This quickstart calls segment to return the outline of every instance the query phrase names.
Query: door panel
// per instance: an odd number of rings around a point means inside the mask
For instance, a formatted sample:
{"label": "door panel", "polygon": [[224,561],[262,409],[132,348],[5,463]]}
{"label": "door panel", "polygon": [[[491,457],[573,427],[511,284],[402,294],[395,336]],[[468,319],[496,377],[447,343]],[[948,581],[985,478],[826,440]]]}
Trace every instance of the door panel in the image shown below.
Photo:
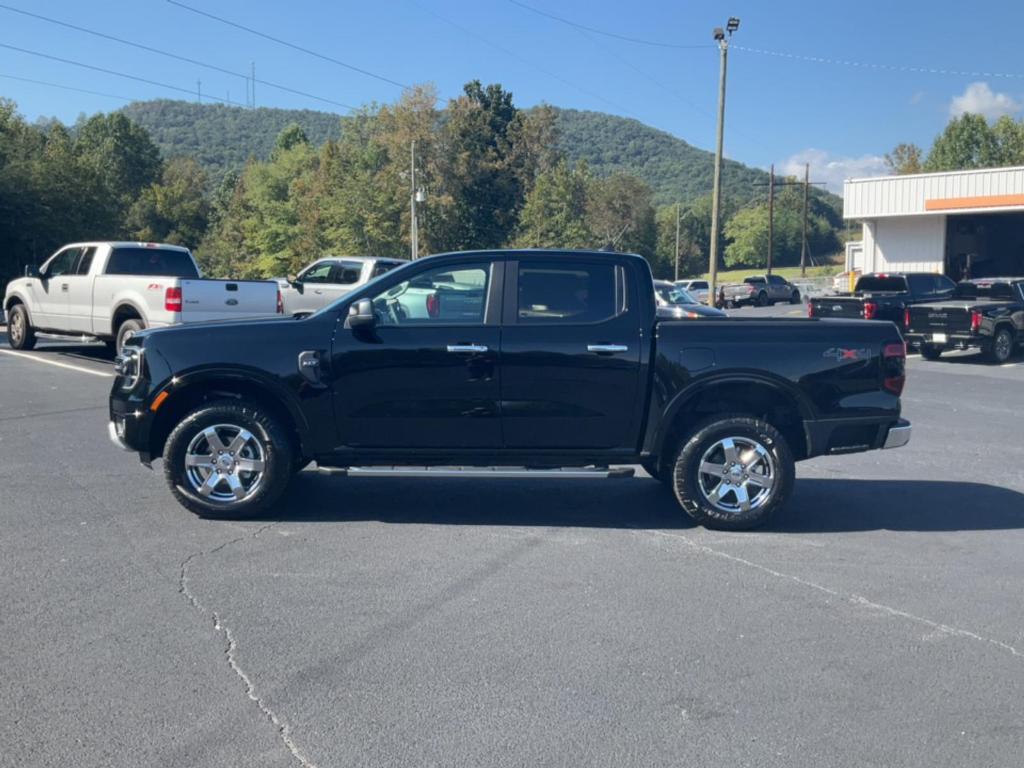
{"label": "door panel", "polygon": [[66,294],[67,306],[67,320],[66,325],[68,330],[88,334],[93,333],[93,278],[89,273],[97,248],[91,247],[84,249],[76,265],[73,275],[68,275],[64,280],[68,286],[68,290]]}
{"label": "door panel", "polygon": [[428,268],[399,282],[385,282],[372,298],[379,323],[370,329],[350,329],[339,326],[335,339],[330,368],[341,447],[412,449],[498,448],[502,445],[499,403],[500,308],[503,262],[489,263],[478,260],[463,265]]}
{"label": "door panel", "polygon": [[82,249],[76,247],[65,249],[54,256],[44,266],[42,271],[43,277],[39,280],[40,289],[36,295],[38,299],[37,307],[32,322],[38,327],[60,331],[67,330],[68,296],[70,289],[70,281]]}
{"label": "door panel", "polygon": [[574,257],[561,261],[547,260],[511,262],[507,282],[517,273],[516,284],[506,290],[501,356],[502,371],[501,402],[505,447],[514,448],[610,449],[631,447],[635,439],[635,399],[639,394],[640,362],[640,331],[635,309],[637,305],[635,286],[626,285],[625,269],[610,262],[586,263]]}

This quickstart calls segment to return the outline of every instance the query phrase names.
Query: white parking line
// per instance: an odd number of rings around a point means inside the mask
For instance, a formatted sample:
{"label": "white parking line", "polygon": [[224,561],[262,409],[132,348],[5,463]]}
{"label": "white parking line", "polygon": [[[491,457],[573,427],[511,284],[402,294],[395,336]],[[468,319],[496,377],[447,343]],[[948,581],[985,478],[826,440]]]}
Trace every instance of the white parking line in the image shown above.
{"label": "white parking line", "polygon": [[0,353],[54,366],[105,378],[112,378],[113,374],[57,361],[22,352],[4,349],[0,349]]}

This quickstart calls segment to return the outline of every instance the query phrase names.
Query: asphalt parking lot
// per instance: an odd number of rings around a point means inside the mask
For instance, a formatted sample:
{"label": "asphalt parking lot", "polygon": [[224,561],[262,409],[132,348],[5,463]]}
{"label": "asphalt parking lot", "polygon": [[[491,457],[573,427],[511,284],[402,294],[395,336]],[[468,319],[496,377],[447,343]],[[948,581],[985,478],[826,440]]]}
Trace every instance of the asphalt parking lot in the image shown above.
{"label": "asphalt parking lot", "polygon": [[[198,521],[172,501],[161,477],[109,444],[105,430],[110,364],[97,345],[43,344],[37,352],[17,355],[0,343],[0,638],[0,765],[23,766],[876,766],[1019,766],[1024,743],[1024,361],[990,367],[968,353],[931,363],[912,357],[903,411],[915,424],[914,440],[903,450],[813,460],[799,466],[796,493],[788,509],[765,531],[729,534],[694,528],[659,484],[645,477],[611,481],[346,480],[304,471],[278,517],[243,523]],[[738,314],[788,314],[801,308],[781,306]]]}

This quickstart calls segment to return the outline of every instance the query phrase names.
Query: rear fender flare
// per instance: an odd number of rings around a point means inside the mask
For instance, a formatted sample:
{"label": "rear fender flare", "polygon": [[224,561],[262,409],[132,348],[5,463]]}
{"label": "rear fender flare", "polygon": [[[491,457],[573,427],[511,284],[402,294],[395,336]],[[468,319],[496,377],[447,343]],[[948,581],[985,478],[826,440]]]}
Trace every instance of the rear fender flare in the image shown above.
{"label": "rear fender flare", "polygon": [[719,375],[693,382],[676,394],[665,409],[659,424],[654,443],[654,452],[660,456],[663,451],[665,441],[671,433],[679,414],[696,398],[717,387],[732,384],[750,385],[755,384],[767,387],[785,399],[793,402],[801,419],[805,424],[814,418],[814,411],[807,399],[793,384],[783,379],[760,373],[734,373]]}

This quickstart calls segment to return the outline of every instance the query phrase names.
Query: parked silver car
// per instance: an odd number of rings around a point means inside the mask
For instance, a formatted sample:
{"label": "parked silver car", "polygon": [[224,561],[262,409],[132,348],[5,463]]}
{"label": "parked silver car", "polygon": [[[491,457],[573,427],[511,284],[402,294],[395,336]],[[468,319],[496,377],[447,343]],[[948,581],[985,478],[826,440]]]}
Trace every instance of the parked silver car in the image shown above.
{"label": "parked silver car", "polygon": [[708,300],[709,284],[707,280],[699,279],[688,279],[674,282],[676,285],[684,289],[700,303],[709,304]]}
{"label": "parked silver car", "polygon": [[696,297],[678,285],[668,281],[654,280],[655,295],[658,317],[676,319],[690,318],[727,317],[727,313],[721,310],[707,306],[697,301]]}
{"label": "parked silver car", "polygon": [[281,298],[284,314],[288,315],[313,313],[373,279],[407,262],[403,260],[371,257],[325,257],[308,266],[296,276],[277,279],[281,289]]}

